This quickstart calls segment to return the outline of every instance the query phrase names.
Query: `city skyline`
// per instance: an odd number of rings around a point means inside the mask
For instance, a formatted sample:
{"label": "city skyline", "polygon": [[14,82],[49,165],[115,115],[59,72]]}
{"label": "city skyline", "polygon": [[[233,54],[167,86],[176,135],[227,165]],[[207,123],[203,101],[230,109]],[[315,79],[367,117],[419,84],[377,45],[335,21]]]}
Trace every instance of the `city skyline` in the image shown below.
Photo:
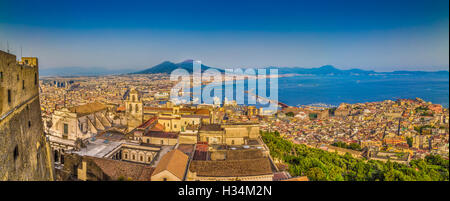
{"label": "city skyline", "polygon": [[[344,181],[362,186],[360,182],[420,181],[449,183],[449,1],[441,0],[373,0],[317,1],[295,0],[192,0],[142,1],[88,0],[46,1],[29,0],[15,1],[0,0],[0,181],[139,181],[148,187],[112,194],[127,196],[132,192],[142,192],[156,196],[190,199],[257,198],[276,198],[270,196],[299,194],[283,185],[298,189],[294,181],[313,183],[317,181]],[[349,191],[324,187],[332,195]],[[164,181],[188,182],[165,185],[153,184]],[[71,193],[66,189],[46,188],[53,192]],[[393,190],[381,194],[398,194],[398,187]],[[413,192],[428,192],[421,188]],[[364,188],[367,192],[380,190]],[[433,192],[444,192],[433,187]]]}
{"label": "city skyline", "polygon": [[[164,61],[179,62],[188,59],[200,60],[210,66],[222,68],[279,66],[277,67],[303,67],[308,68],[332,65],[341,69],[357,68],[376,71],[419,70],[427,71],[448,70],[449,50],[448,1],[400,1],[392,2],[382,1],[348,2],[344,5],[337,2],[284,2],[273,5],[268,1],[226,2],[206,2],[202,1],[165,3],[159,2],[133,2],[124,6],[116,2],[105,3],[69,2],[60,3],[48,2],[43,3],[25,2],[21,7],[12,2],[1,1],[2,7],[12,9],[0,12],[0,49],[5,50],[8,44],[12,53],[19,55],[40,57],[40,68],[91,67],[138,70],[148,68]],[[27,10],[23,14],[16,9]]]}

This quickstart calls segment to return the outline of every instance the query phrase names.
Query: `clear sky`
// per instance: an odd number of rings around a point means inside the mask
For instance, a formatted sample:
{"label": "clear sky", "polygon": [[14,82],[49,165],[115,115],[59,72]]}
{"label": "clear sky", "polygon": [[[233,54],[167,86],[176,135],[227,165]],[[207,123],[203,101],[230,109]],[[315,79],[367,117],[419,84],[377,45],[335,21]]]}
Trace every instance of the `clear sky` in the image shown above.
{"label": "clear sky", "polygon": [[0,49],[5,50],[8,42],[11,50],[20,57],[20,46],[24,56],[39,56],[41,68],[65,67],[69,66],[141,69],[152,66],[166,60],[180,62],[186,59],[200,60],[207,65],[217,67],[254,67],[279,66],[318,67],[324,65],[333,65],[341,69],[358,68],[380,71],[403,70],[449,70],[449,0],[343,0],[337,1],[315,0],[302,1],[228,0],[132,1],[96,1],[72,0],[58,1],[0,0]]}

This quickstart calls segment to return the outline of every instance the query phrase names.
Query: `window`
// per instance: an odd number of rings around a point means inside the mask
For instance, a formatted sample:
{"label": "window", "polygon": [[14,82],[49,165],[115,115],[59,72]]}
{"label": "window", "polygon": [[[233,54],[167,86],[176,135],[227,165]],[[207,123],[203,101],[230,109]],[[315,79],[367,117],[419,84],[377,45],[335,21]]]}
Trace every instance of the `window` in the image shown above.
{"label": "window", "polygon": [[235,143],[234,139],[233,141],[232,139],[231,144],[234,145]]}
{"label": "window", "polygon": [[151,157],[149,155],[148,160],[148,162],[151,162]]}
{"label": "window", "polygon": [[16,161],[16,160],[19,155],[19,153],[18,146],[16,145],[13,152],[14,161]]}
{"label": "window", "polygon": [[19,81],[19,75],[17,75],[17,81]]}
{"label": "window", "polygon": [[64,134],[66,134],[67,136],[68,132],[68,124],[64,124]]}
{"label": "window", "polygon": [[8,89],[8,103],[11,103],[11,91],[12,90]]}
{"label": "window", "polygon": [[138,113],[139,109],[139,105],[135,105],[135,112]]}
{"label": "window", "polygon": [[146,140],[149,145],[150,141],[150,140],[148,139]]}
{"label": "window", "polygon": [[31,128],[31,121],[28,121],[28,127]]}
{"label": "window", "polygon": [[132,160],[135,160],[135,155],[133,153],[132,158]]}
{"label": "window", "polygon": [[35,73],[34,78],[34,83],[36,86],[38,82],[37,81],[37,73]]}
{"label": "window", "polygon": [[23,79],[22,81],[22,88],[24,91],[25,87],[25,83]]}
{"label": "window", "polygon": [[140,161],[143,161],[143,156],[140,156]]}
{"label": "window", "polygon": [[3,72],[0,72],[0,82],[3,82]]}
{"label": "window", "polygon": [[161,139],[161,145],[165,144],[164,143],[163,139],[162,141]]}
{"label": "window", "polygon": [[124,158],[127,159],[128,159],[128,155],[126,154],[124,154]]}

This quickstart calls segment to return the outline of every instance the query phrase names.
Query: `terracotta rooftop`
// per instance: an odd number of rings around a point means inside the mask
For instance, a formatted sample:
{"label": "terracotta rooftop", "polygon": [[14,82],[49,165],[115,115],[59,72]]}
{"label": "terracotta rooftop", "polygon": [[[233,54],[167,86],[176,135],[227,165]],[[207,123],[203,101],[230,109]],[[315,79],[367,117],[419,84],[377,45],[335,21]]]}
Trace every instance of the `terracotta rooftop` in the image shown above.
{"label": "terracotta rooftop", "polygon": [[127,162],[101,158],[91,157],[86,157],[96,164],[101,170],[113,180],[118,180],[122,176],[125,180],[130,179],[136,181],[150,181],[151,175],[155,169],[150,166],[145,165],[141,164]]}
{"label": "terracotta rooftop", "polygon": [[306,176],[301,176],[292,178],[288,179],[282,180],[280,181],[309,181],[308,177]]}
{"label": "terracotta rooftop", "polygon": [[94,103],[89,103],[84,105],[76,106],[67,109],[71,112],[76,113],[79,115],[85,115],[93,113],[104,110],[107,108],[106,105],[103,104],[98,102],[92,102]]}
{"label": "terracotta rooftop", "polygon": [[153,127],[148,130],[153,131],[163,131],[165,127],[161,124],[160,123],[156,123]]}
{"label": "terracotta rooftop", "polygon": [[177,149],[176,149],[169,152],[163,156],[162,157],[160,161],[157,165],[155,169],[152,174],[152,176],[157,174],[165,170],[166,170],[170,172],[177,177],[182,180],[184,177],[184,175],[188,161],[188,156],[181,151]]}
{"label": "terracotta rooftop", "polygon": [[[173,108],[169,108],[163,107],[165,108],[161,107],[162,108],[158,107],[144,107],[144,111],[164,111],[169,112],[173,110]],[[194,109],[184,108],[180,108],[180,112],[192,112],[196,111]]]}
{"label": "terracotta rooftop", "polygon": [[290,179],[289,178],[290,175],[286,172],[282,171],[284,172],[278,172],[274,173],[273,177],[273,181],[278,181]]}
{"label": "terracotta rooftop", "polygon": [[257,149],[246,149],[242,150],[227,150],[226,153],[226,160],[239,160],[250,159],[263,158],[263,153],[261,150]]}
{"label": "terracotta rooftop", "polygon": [[172,132],[156,131],[149,130],[149,131],[144,134],[144,136],[152,137],[165,138],[178,138],[179,133]]}
{"label": "terracotta rooftop", "polygon": [[199,110],[195,111],[195,114],[198,115],[209,115],[210,113],[211,112],[207,109],[197,109]]}
{"label": "terracotta rooftop", "polygon": [[145,129],[154,123],[157,119],[157,117],[153,117],[151,118],[136,128],[142,129]]}
{"label": "terracotta rooftop", "polygon": [[207,125],[202,125],[200,129],[200,131],[221,131],[224,129],[220,126],[222,125],[216,124],[205,124]]}
{"label": "terracotta rooftop", "polygon": [[237,160],[211,161],[207,161],[193,160],[190,165],[189,170],[192,172],[196,172],[198,176],[219,177],[229,177],[246,176],[250,176],[267,175],[272,173],[270,162],[268,158],[257,158],[259,159]]}
{"label": "terracotta rooftop", "polygon": [[193,144],[179,144],[177,149],[188,155],[190,155],[193,151],[194,153],[194,149],[195,145]]}

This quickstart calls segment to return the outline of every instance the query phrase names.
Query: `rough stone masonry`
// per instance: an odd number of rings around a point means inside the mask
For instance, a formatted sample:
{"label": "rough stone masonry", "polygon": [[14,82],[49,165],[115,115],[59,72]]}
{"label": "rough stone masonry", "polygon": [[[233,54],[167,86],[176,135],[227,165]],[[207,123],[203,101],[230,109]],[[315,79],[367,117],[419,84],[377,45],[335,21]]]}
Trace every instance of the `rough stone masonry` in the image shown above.
{"label": "rough stone masonry", "polygon": [[15,55],[0,51],[0,180],[14,180],[18,181],[41,180],[54,180],[54,172],[51,151],[45,137],[41,115],[39,96],[38,61],[36,57],[23,57],[21,61],[17,61]]}

